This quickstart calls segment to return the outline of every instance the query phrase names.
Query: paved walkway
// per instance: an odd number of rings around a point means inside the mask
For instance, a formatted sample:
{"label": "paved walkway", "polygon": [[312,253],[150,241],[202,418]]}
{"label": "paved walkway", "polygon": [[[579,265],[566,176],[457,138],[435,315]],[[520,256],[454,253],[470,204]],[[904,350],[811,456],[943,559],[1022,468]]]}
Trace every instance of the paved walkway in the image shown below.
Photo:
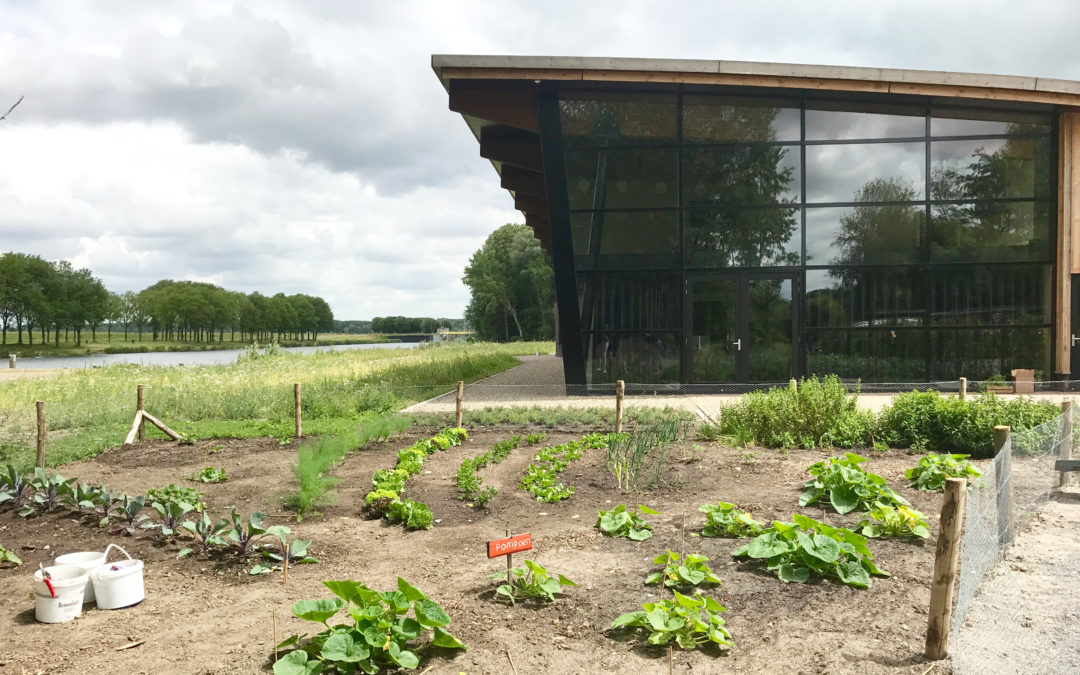
{"label": "paved walkway", "polygon": [[[521,365],[465,386],[463,407],[467,410],[477,410],[489,407],[522,406],[579,407],[605,407],[614,405],[613,397],[593,396],[566,396],[561,358],[550,355],[520,357]],[[740,399],[738,394],[628,395],[625,400],[625,406],[671,407],[690,410],[703,419],[716,419],[722,407]],[[405,412],[454,412],[456,394],[452,391],[409,407]],[[861,393],[858,399],[858,407],[877,412],[892,402],[895,394],[883,393]],[[1059,394],[1036,394],[1030,397],[1059,404],[1067,398],[1080,398],[1080,394],[1070,396]],[[1016,396],[1007,394],[1001,397],[1008,399]]]}

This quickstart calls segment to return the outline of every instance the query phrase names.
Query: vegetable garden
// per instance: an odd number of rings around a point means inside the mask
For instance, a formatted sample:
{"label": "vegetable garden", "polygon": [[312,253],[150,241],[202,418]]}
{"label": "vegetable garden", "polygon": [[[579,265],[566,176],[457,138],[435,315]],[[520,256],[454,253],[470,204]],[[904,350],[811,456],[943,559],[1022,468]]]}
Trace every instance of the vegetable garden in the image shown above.
{"label": "vegetable garden", "polygon": [[[201,441],[187,446],[163,442],[120,448],[58,470],[32,475],[14,507],[8,477],[0,487],[0,579],[10,590],[0,601],[6,639],[0,646],[1,666],[53,672],[370,672],[398,668],[454,673],[511,672],[511,659],[519,672],[648,672],[672,669],[774,673],[779,662],[805,672],[920,672],[933,549],[924,543],[934,528],[941,498],[936,488],[942,473],[976,475],[961,457],[932,458],[904,451],[764,450],[754,453],[696,440],[688,429],[660,423],[617,435],[594,429],[525,427],[476,430],[386,426],[359,449],[332,449],[317,477],[333,481],[337,499],[322,499],[297,522],[297,450],[274,439]],[[146,562],[147,600],[123,612],[87,611],[72,624],[51,628],[34,623],[28,570],[70,551],[100,549],[113,540]],[[532,533],[535,549],[516,556],[509,581],[502,559],[487,560],[484,544],[509,530]],[[44,630],[64,633],[65,650],[41,637]]]}

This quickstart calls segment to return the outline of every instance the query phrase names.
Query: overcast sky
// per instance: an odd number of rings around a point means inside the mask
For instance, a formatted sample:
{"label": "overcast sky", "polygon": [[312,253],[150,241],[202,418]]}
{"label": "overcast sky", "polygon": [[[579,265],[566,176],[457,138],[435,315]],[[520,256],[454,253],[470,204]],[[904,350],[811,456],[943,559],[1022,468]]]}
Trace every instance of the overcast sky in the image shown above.
{"label": "overcast sky", "polygon": [[96,2],[0,0],[0,114],[22,94],[26,99],[0,126],[0,251],[15,250],[88,267],[113,291],[138,290],[162,278],[206,280],[234,290],[315,294],[327,299],[339,319],[395,314],[461,317],[468,298],[461,270],[489,233],[505,222],[524,222],[459,115],[448,111],[446,94],[430,68],[431,53],[620,56],[725,59],[967,71],[1080,79],[1080,50],[1075,48],[1080,4],[1069,0],[1024,2],[865,2],[555,2],[274,1],[240,4],[194,1],[100,0]]}

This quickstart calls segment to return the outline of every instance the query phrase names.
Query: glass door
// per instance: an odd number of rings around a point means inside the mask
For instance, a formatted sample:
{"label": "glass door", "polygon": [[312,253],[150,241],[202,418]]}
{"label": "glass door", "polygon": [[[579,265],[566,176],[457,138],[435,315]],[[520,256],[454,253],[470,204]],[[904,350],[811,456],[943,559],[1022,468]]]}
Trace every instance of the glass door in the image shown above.
{"label": "glass door", "polygon": [[733,275],[692,277],[688,281],[688,383],[754,382],[783,382],[793,376],[796,371],[794,283],[794,277],[745,272]]}

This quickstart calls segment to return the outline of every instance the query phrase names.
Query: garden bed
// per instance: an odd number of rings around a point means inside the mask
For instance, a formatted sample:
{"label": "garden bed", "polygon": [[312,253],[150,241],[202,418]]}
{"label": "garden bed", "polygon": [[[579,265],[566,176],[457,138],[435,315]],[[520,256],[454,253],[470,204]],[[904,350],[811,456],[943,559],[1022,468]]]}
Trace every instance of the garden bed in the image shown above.
{"label": "garden bed", "polygon": [[[655,557],[666,549],[707,555],[724,584],[708,593],[728,608],[727,621],[736,646],[728,653],[673,650],[676,672],[815,673],[819,672],[922,673],[927,667],[922,658],[933,555],[933,543],[886,540],[869,542],[879,566],[893,575],[862,591],[825,580],[786,585],[756,565],[733,561],[730,554],[742,541],[693,537],[705,520],[697,508],[704,503],[734,502],[763,522],[801,512],[827,522],[852,527],[860,515],[797,507],[807,465],[840,452],[745,450],[683,442],[668,450],[663,486],[644,494],[622,494],[604,464],[605,451],[589,451],[559,477],[576,488],[575,496],[556,504],[539,503],[515,485],[539,447],[580,438],[580,433],[551,430],[541,445],[516,449],[506,460],[479,472],[485,483],[500,491],[485,511],[459,501],[454,479],[459,462],[524,429],[476,431],[463,445],[433,454],[407,487],[408,497],[428,503],[437,519],[434,530],[409,532],[383,521],[365,519],[360,510],[376,469],[394,466],[397,450],[435,431],[417,432],[352,454],[332,473],[341,479],[338,502],[300,523],[280,505],[280,494],[296,487],[290,468],[296,449],[273,440],[209,441],[186,447],[164,442],[107,451],[93,460],[60,467],[59,473],[133,494],[172,483],[199,488],[215,519],[234,503],[244,515],[258,509],[269,513],[268,523],[289,525],[297,537],[314,540],[309,551],[321,562],[292,568],[285,586],[280,573],[253,578],[233,554],[176,559],[177,544],[165,545],[146,531],[133,537],[113,537],[66,510],[24,520],[9,510],[0,515],[0,542],[23,558],[23,566],[0,568],[0,582],[7,591],[0,599],[0,671],[236,673],[271,670],[274,614],[278,640],[312,628],[289,614],[295,600],[331,597],[320,581],[353,578],[381,591],[391,589],[400,575],[442,604],[453,620],[448,630],[470,645],[465,653],[422,654],[420,670],[435,673],[509,673],[508,649],[519,673],[667,672],[667,648],[646,646],[608,628],[614,618],[656,598],[657,588],[642,585]],[[146,601],[119,612],[88,610],[73,624],[49,626],[34,622],[30,572],[61,553],[102,548],[115,541],[146,563]],[[504,536],[506,530],[532,533],[538,562],[580,584],[551,605],[500,603],[487,573],[505,570],[504,559],[486,560],[486,541]],[[866,470],[878,473],[928,517],[935,535],[941,495],[908,489],[902,473],[917,462],[917,455],[899,451],[867,453]],[[597,510],[620,504],[646,504],[663,514],[648,517],[655,535],[645,542],[606,538],[594,526]],[[224,468],[231,479],[222,484],[198,485],[185,478],[210,465]]]}

